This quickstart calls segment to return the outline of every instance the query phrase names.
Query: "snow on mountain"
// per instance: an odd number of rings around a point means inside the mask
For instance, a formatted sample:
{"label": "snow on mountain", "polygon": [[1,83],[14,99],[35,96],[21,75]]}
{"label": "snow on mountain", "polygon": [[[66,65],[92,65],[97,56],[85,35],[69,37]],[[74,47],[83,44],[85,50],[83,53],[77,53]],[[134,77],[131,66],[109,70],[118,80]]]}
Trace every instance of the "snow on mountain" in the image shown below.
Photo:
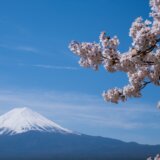
{"label": "snow on mountain", "polygon": [[69,130],[64,128],[52,121],[48,119],[36,112],[35,112],[28,108],[24,107],[25,108],[15,108],[1,116],[0,117],[0,135],[7,134],[12,135],[26,132],[31,131],[49,132],[53,132],[67,134],[73,133],[73,132]]}

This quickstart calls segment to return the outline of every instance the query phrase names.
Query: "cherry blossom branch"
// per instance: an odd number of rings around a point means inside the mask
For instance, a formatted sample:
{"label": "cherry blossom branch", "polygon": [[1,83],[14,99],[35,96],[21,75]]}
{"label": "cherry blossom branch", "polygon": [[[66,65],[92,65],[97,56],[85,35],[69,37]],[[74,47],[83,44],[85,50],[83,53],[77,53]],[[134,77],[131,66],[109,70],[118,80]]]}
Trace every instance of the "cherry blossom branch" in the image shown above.
{"label": "cherry blossom branch", "polygon": [[99,39],[99,43],[93,43],[72,41],[69,46],[70,50],[74,53],[80,57],[79,64],[83,67],[92,68],[96,70],[102,65],[103,65],[105,69],[109,72],[115,72],[120,71],[125,72],[128,76],[129,84],[120,89],[116,87],[103,92],[103,96],[105,100],[110,102],[117,103],[120,101],[124,101],[132,97],[141,97],[141,90],[145,88],[150,82],[156,85],[160,85],[160,49],[158,46],[158,42],[160,42],[160,0],[150,0],[151,11],[150,16],[153,17],[153,21],[145,20],[145,21],[140,17],[135,20],[132,24],[129,34],[133,41],[132,45],[128,51],[124,53],[120,53],[118,49],[119,44],[119,40],[116,36],[112,37],[107,36],[105,32],[101,32]]}

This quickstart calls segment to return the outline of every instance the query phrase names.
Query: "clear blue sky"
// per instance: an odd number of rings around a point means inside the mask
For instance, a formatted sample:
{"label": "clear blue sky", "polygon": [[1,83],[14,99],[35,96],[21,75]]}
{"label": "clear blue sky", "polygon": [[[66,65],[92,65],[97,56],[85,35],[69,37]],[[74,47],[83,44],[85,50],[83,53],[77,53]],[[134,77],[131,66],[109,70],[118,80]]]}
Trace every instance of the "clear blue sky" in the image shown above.
{"label": "clear blue sky", "polygon": [[156,109],[156,105],[160,98],[160,88],[152,86],[147,87],[143,92],[143,97],[140,99],[134,99],[130,100],[126,103],[121,103],[117,105],[110,104],[103,101],[101,94],[104,90],[111,88],[115,86],[120,87],[128,83],[127,77],[124,73],[111,74],[107,73],[102,67],[98,72],[88,69],[80,68],[77,62],[78,58],[69,51],[68,45],[71,40],[87,41],[91,42],[98,41],[99,33],[105,30],[110,36],[117,35],[120,40],[120,51],[124,52],[129,48],[131,41],[128,35],[131,24],[136,17],[141,16],[148,19],[150,9],[148,0],[82,0],[21,0],[2,0],[0,7],[0,112],[1,114],[14,107],[25,106],[29,107],[39,112],[65,127],[80,132],[93,135],[98,135],[120,139],[127,141],[136,141],[141,143],[160,144],[160,111]]}

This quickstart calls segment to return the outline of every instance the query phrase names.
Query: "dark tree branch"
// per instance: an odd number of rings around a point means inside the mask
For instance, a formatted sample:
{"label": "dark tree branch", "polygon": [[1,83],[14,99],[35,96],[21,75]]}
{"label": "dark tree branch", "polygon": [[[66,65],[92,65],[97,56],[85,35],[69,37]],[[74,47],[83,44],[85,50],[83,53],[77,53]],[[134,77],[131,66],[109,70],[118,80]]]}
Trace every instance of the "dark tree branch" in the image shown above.
{"label": "dark tree branch", "polygon": [[152,82],[150,81],[146,81],[148,82],[144,81],[140,89],[142,90],[144,88],[149,84]]}
{"label": "dark tree branch", "polygon": [[151,52],[152,51],[153,51],[156,46],[157,43],[160,42],[160,38],[158,38],[155,43],[155,44],[146,49],[147,50],[141,51],[137,51],[137,54],[132,56],[133,57],[135,57],[139,55],[146,55],[146,54]]}

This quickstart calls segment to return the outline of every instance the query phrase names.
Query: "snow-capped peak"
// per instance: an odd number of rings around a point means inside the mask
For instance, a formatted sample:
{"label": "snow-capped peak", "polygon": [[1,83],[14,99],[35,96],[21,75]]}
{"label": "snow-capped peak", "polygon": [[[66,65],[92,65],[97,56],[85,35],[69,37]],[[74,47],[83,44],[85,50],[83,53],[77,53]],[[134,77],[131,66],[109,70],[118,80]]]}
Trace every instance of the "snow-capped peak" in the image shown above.
{"label": "snow-capped peak", "polygon": [[73,133],[73,132],[69,130],[64,128],[59,125],[48,119],[36,112],[31,110],[31,109],[24,107],[22,108],[15,108],[8,112],[0,116],[0,135],[5,134],[11,134],[11,135],[25,132],[32,131],[51,132],[62,133],[66,134],[69,133]]}

